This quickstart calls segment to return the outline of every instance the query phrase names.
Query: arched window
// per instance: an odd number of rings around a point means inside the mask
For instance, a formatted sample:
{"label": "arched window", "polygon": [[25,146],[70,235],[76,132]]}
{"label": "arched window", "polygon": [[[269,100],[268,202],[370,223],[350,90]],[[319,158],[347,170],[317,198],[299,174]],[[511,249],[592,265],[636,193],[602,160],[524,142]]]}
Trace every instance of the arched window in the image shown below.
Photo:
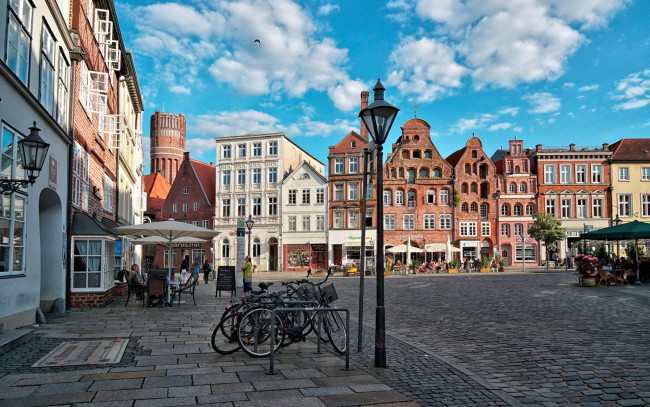
{"label": "arched window", "polygon": [[515,173],[518,174],[520,173],[520,168],[521,167],[517,166],[515,168]]}
{"label": "arched window", "polygon": [[260,239],[256,237],[253,241],[252,250],[252,257],[256,258],[260,257],[261,253],[261,244]]}
{"label": "arched window", "polygon": [[403,206],[404,204],[404,191],[402,190],[399,190],[395,191],[395,205],[399,205]]}
{"label": "arched window", "polygon": [[478,205],[476,203],[472,203],[470,206],[470,210],[473,212],[477,212],[478,208]]}
{"label": "arched window", "polygon": [[408,209],[415,209],[416,201],[416,193],[411,191],[407,193],[407,205]]}
{"label": "arched window", "polygon": [[430,158],[432,157],[432,153],[431,150],[425,150],[424,152],[424,156],[425,160],[426,158]]}
{"label": "arched window", "polygon": [[427,168],[421,168],[419,171],[418,179],[419,178],[428,178],[429,172]]}
{"label": "arched window", "polygon": [[525,183],[521,183],[519,186],[519,192],[521,193],[525,193],[526,191],[526,187]]}
{"label": "arched window", "polygon": [[432,177],[437,178],[441,177],[441,170],[438,168],[436,168],[432,170]]}
{"label": "arched window", "polygon": [[228,239],[224,239],[222,242],[222,251],[221,251],[223,259],[224,258],[229,258],[230,256],[230,243]]}
{"label": "arched window", "polygon": [[481,219],[487,219],[488,215],[489,208],[487,204],[481,204],[480,209],[480,215]]}
{"label": "arched window", "polygon": [[471,165],[469,164],[465,164],[465,173],[467,174],[471,174]]}
{"label": "arched window", "polygon": [[503,204],[501,208],[501,215],[504,216],[510,216],[510,206],[507,204]]}
{"label": "arched window", "polygon": [[478,151],[474,150],[472,152],[472,158],[477,158],[477,152]]}
{"label": "arched window", "polygon": [[513,216],[522,216],[523,208],[521,204],[515,204],[513,208]]}
{"label": "arched window", "polygon": [[399,174],[399,178],[403,178],[404,176],[404,172],[403,168],[399,168],[398,172]]}
{"label": "arched window", "polygon": [[471,186],[471,192],[474,193],[478,193],[478,184],[476,183],[472,183]]}
{"label": "arched window", "polygon": [[479,168],[479,178],[484,179],[486,179],[488,175],[488,166],[484,164],[482,164]]}
{"label": "arched window", "polygon": [[468,185],[467,183],[463,183],[461,186],[461,192],[464,193],[468,193]]}
{"label": "arched window", "polygon": [[509,193],[516,193],[516,184],[512,183],[510,185],[509,183],[508,189]]}
{"label": "arched window", "polygon": [[535,210],[534,205],[531,203],[530,203],[526,205],[526,215],[533,215]]}
{"label": "arched window", "polygon": [[410,184],[414,184],[415,182],[415,170],[413,169],[408,169],[407,172],[407,183]]}
{"label": "arched window", "polygon": [[406,160],[410,159],[410,152],[407,150],[403,150],[402,153],[402,158],[404,159],[408,159]]}
{"label": "arched window", "polygon": [[413,158],[416,159],[420,159],[421,157],[420,151],[418,150],[414,150],[412,153]]}
{"label": "arched window", "polygon": [[461,211],[466,212],[468,211],[467,203],[462,203],[461,206]]}
{"label": "arched window", "polygon": [[395,178],[396,176],[396,172],[395,168],[391,168],[390,172],[390,176],[391,178]]}

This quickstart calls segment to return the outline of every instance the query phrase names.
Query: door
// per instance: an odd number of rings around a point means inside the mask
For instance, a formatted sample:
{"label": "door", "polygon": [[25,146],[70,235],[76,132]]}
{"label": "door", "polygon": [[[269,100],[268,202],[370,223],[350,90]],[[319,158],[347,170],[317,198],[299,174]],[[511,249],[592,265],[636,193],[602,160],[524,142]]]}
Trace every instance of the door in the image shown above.
{"label": "door", "polygon": [[269,241],[269,266],[268,270],[271,271],[277,271],[278,269],[277,265],[278,263],[278,242],[276,238],[270,238]]}

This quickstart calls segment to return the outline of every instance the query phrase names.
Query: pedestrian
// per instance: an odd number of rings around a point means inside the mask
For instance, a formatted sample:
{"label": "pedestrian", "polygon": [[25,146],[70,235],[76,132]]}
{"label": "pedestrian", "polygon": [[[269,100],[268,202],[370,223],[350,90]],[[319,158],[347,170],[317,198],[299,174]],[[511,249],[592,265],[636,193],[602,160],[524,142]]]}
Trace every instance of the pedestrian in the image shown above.
{"label": "pedestrian", "polygon": [[246,256],[245,260],[246,260],[244,264],[241,269],[243,273],[243,288],[245,293],[252,291],[252,265],[250,257]]}
{"label": "pedestrian", "polygon": [[212,268],[210,264],[206,258],[205,264],[204,262],[203,266],[204,283],[208,285],[209,275],[212,271]]}
{"label": "pedestrian", "polygon": [[195,259],[192,272],[192,279],[196,279],[198,280],[200,272],[201,266],[200,261],[197,259]]}
{"label": "pedestrian", "polygon": [[183,260],[180,267],[181,270],[180,270],[182,278],[182,279],[186,279],[187,274],[189,269],[190,262],[189,259],[189,255],[186,255]]}

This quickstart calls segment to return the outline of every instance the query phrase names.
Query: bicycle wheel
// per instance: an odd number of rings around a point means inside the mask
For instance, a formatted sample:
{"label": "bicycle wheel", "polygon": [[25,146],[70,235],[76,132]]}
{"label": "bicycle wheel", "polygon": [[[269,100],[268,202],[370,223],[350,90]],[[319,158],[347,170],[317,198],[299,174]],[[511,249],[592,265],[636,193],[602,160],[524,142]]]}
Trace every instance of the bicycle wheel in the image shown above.
{"label": "bicycle wheel", "polygon": [[[318,338],[321,342],[325,342],[329,341],[329,337],[328,337],[324,327],[325,323],[324,318],[325,320],[325,314],[312,311],[309,314],[311,330]],[[323,323],[320,329],[320,337],[319,335],[318,324],[322,317]]]}
{"label": "bicycle wheel", "polygon": [[237,328],[237,339],[242,350],[252,357],[264,357],[270,354],[271,345],[276,352],[279,349],[284,339],[284,327],[281,316],[276,317],[275,322],[275,338],[270,338],[270,331],[272,310],[267,308],[252,308],[242,315]]}
{"label": "bicycle wheel", "polygon": [[221,320],[212,333],[211,343],[213,348],[216,352],[224,355],[231,354],[240,349],[240,346],[236,336],[236,322],[239,314],[235,313],[232,313]]}
{"label": "bicycle wheel", "polygon": [[345,323],[343,319],[338,312],[330,311],[324,313],[323,326],[335,351],[339,353],[344,354],[346,351],[347,333]]}

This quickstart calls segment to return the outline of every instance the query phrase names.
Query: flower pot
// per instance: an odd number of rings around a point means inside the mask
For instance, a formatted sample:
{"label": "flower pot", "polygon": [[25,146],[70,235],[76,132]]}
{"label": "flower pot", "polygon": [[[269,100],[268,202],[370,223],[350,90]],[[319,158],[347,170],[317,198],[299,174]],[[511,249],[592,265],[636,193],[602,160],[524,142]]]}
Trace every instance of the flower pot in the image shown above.
{"label": "flower pot", "polygon": [[458,271],[458,270],[454,268],[455,269],[448,269],[448,273],[457,273]]}
{"label": "flower pot", "polygon": [[579,279],[579,285],[585,287],[595,287],[596,285],[596,278],[594,277],[589,277],[587,278],[583,278]]}
{"label": "flower pot", "polygon": [[490,271],[489,268],[480,268],[480,272],[482,273],[486,273]]}
{"label": "flower pot", "polygon": [[386,271],[385,270],[384,275],[387,276],[391,275],[391,271]]}

